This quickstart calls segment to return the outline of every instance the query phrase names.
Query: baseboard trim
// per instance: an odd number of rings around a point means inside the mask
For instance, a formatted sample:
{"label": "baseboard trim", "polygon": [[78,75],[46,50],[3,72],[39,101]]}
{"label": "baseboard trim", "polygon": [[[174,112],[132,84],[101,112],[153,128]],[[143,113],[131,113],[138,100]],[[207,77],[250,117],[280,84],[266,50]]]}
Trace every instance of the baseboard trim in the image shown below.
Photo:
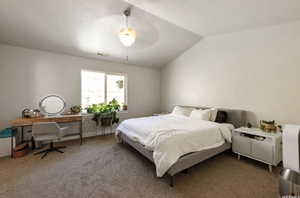
{"label": "baseboard trim", "polygon": [[[98,136],[111,135],[115,133],[114,131],[110,132],[110,131],[106,133],[96,132],[87,132],[83,133],[83,138],[95,137]],[[59,141],[56,142],[63,142],[73,140],[80,139],[80,136],[78,135],[73,135],[75,136],[70,136],[63,138]]]}

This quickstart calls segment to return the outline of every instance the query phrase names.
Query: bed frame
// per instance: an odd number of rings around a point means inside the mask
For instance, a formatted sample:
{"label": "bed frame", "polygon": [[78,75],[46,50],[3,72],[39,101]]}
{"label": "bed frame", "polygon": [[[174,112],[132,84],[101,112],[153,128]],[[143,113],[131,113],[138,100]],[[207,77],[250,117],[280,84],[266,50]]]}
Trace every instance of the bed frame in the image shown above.
{"label": "bed frame", "polygon": [[[218,147],[188,154],[183,156],[174,164],[172,166],[167,172],[170,177],[170,186],[173,187],[174,185],[174,175],[180,172],[186,173],[189,168],[203,161],[223,152],[231,148],[231,144],[226,142],[222,145]],[[232,124],[236,127],[240,127],[245,125],[246,117],[246,112],[242,110],[223,109],[217,108],[220,110],[227,112],[227,122]],[[153,157],[153,152],[145,149],[143,145],[131,139],[120,131],[118,136],[122,143],[125,143],[136,149],[138,151],[152,162],[154,162]],[[209,107],[202,107],[182,106],[187,107],[199,109],[206,109]]]}

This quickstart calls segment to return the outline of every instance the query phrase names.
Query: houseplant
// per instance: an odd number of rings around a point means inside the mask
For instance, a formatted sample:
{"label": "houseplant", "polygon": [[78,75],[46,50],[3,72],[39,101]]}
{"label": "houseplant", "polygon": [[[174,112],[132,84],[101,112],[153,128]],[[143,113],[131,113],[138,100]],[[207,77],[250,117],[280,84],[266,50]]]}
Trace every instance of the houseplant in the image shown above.
{"label": "houseplant", "polygon": [[70,109],[73,114],[76,114],[80,113],[82,109],[81,105],[75,105],[70,108]]}
{"label": "houseplant", "polygon": [[119,80],[115,82],[117,83],[119,89],[122,89],[124,86],[124,81],[123,80]]}
{"label": "houseplant", "polygon": [[87,110],[88,113],[92,113],[94,115],[93,119],[96,123],[98,126],[101,122],[101,126],[110,126],[112,122],[112,124],[120,122],[119,121],[119,117],[118,119],[117,113],[120,109],[120,106],[117,100],[115,99],[114,99],[107,104],[103,103],[99,104],[94,104],[88,107]]}

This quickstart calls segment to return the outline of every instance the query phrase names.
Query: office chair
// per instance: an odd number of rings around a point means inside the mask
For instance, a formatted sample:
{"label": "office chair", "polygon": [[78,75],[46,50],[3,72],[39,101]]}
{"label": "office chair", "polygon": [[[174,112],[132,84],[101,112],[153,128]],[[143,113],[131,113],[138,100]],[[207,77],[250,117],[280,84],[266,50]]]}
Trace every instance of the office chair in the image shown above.
{"label": "office chair", "polygon": [[60,128],[58,124],[55,122],[39,122],[37,123],[33,123],[32,129],[32,133],[34,140],[35,141],[40,142],[38,141],[43,141],[50,142],[50,147],[47,149],[36,153],[33,155],[43,154],[41,158],[42,159],[47,156],[49,152],[54,152],[65,153],[59,149],[66,148],[65,146],[55,147],[53,142],[57,140],[59,140],[66,135],[66,129],[69,127]]}

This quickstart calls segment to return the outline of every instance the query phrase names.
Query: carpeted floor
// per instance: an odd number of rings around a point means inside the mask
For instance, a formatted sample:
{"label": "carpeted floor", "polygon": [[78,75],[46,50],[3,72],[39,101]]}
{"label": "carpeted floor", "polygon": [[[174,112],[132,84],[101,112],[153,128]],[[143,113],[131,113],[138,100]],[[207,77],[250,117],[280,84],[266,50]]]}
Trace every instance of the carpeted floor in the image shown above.
{"label": "carpeted floor", "polygon": [[156,178],[154,175],[154,167],[150,162],[128,146],[116,143],[115,139],[111,136],[86,139],[81,147],[78,141],[64,143],[67,147],[64,154],[52,153],[42,160],[38,157],[31,154],[23,158],[17,159],[4,158],[0,159],[0,197],[3,198],[63,198],[67,197],[72,198],[136,198],[134,197],[165,198],[224,198],[272,198],[277,197],[277,183],[278,168],[272,173],[267,172],[267,166],[249,159],[242,158],[239,162],[231,152],[221,154],[198,165],[190,169],[188,174],[178,174],[175,178],[175,187],[171,188],[168,184],[168,178]]}

